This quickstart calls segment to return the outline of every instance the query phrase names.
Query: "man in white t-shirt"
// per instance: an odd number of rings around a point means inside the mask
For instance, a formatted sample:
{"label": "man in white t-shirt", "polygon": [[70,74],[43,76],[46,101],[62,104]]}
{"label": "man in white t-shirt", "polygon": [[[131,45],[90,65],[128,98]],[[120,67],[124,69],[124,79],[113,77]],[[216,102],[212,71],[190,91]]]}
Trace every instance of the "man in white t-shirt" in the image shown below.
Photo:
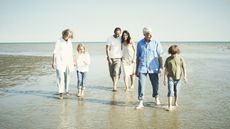
{"label": "man in white t-shirt", "polygon": [[68,29],[67,29],[62,32],[62,38],[58,39],[55,45],[55,48],[53,52],[52,68],[56,69],[57,77],[58,92],[60,95],[60,99],[64,98],[63,97],[63,93],[66,92],[66,95],[69,96],[69,88],[70,76],[70,72],[73,72],[74,70],[73,50],[72,43],[71,38],[72,40],[73,36],[72,31],[71,31]]}
{"label": "man in white t-shirt", "polygon": [[106,46],[106,53],[109,66],[109,70],[111,78],[113,82],[113,91],[116,92],[117,90],[117,83],[121,73],[121,60],[122,56],[121,41],[121,36],[120,38],[121,32],[121,28],[117,27],[114,30],[114,35],[108,38]]}

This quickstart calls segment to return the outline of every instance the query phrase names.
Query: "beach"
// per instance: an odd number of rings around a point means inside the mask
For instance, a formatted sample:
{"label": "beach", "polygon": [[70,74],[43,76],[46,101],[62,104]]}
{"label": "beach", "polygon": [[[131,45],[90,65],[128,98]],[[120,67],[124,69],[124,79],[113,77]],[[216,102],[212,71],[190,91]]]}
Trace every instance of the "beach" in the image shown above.
{"label": "beach", "polygon": [[[169,43],[162,43],[164,51],[164,60],[169,56],[167,52],[169,46],[173,44],[177,44],[181,50],[181,54],[184,58],[187,65],[188,75],[188,84],[182,83],[178,100],[179,107],[175,110],[171,112],[166,111],[167,105],[167,87],[163,85],[163,76],[160,77],[160,85],[159,90],[161,105],[156,107],[154,99],[151,97],[152,89],[148,79],[145,92],[144,109],[139,110],[135,110],[135,106],[138,104],[137,95],[137,77],[135,87],[132,91],[125,92],[124,87],[123,74],[118,83],[118,92],[112,92],[112,82],[109,76],[108,67],[105,52],[105,43],[86,43],[86,46],[91,56],[91,62],[90,69],[87,75],[87,84],[84,98],[79,98],[75,95],[77,90],[76,73],[71,73],[71,77],[70,90],[71,96],[60,100],[57,93],[56,76],[55,70],[51,68],[52,51],[54,47],[54,43],[25,43],[20,44],[18,43],[0,44],[0,103],[1,107],[0,114],[0,128],[5,129],[92,129],[154,129],[152,128],[161,129],[198,129],[226,129],[230,128],[230,75],[230,43],[217,42],[213,43],[208,42],[206,43],[193,42],[189,43]],[[73,43],[75,48],[77,43]]]}

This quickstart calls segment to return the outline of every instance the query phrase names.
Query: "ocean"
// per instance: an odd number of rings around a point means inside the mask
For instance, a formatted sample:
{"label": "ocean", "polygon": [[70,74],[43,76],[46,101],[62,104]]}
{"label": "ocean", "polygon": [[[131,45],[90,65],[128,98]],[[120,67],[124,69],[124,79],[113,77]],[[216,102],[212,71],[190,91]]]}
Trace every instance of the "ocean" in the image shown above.
{"label": "ocean", "polygon": [[[137,77],[134,90],[125,93],[123,74],[118,83],[118,92],[112,92],[112,82],[109,76],[105,52],[105,43],[101,42],[85,43],[88,52],[90,53],[91,59],[90,69],[87,75],[87,85],[84,99],[76,97],[76,72],[71,73],[70,91],[72,95],[61,100],[58,99],[55,70],[51,68],[51,58],[55,43],[0,43],[0,103],[1,107],[0,114],[0,128],[7,129],[17,128],[21,129],[28,128],[41,128],[45,129],[56,128],[104,128],[114,129],[119,128],[131,129],[174,128],[184,128],[188,129],[201,128],[208,129],[213,128],[222,129],[226,129],[230,128],[230,75],[230,42],[162,42],[164,53],[163,58],[165,59],[169,56],[167,52],[169,46],[173,44],[177,44],[181,50],[181,55],[184,59],[187,65],[188,75],[188,84],[183,83],[180,89],[178,108],[172,112],[166,111],[167,103],[167,87],[162,85],[163,76],[160,76],[160,86],[159,90],[161,105],[156,107],[154,100],[151,96],[152,88],[148,79],[145,92],[144,109],[139,110],[135,110],[135,106],[138,104],[137,97]],[[79,43],[73,43],[74,48]]]}

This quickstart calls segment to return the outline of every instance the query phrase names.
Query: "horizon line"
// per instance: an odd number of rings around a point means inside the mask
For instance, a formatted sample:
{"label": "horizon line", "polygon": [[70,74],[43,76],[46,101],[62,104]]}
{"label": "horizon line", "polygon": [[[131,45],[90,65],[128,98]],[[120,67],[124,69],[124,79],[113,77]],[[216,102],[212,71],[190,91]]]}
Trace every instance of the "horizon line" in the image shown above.
{"label": "horizon line", "polygon": [[[175,43],[176,42],[180,43],[184,42],[182,43],[194,42],[192,43],[198,42],[202,43],[207,42],[230,42],[230,40],[228,41],[226,41],[222,40],[224,41],[216,40],[205,40],[207,41],[203,40],[199,41],[200,40],[192,40],[182,41],[184,40],[180,41],[179,40],[177,41],[173,41],[165,40],[165,41],[163,40],[159,42],[167,43],[171,42]],[[57,41],[20,41],[16,42],[10,41],[6,41],[8,42],[0,42],[1,43],[54,43]],[[106,41],[72,41],[72,43],[83,43],[81,42],[86,43],[106,43]],[[134,41],[137,42],[139,41]]]}

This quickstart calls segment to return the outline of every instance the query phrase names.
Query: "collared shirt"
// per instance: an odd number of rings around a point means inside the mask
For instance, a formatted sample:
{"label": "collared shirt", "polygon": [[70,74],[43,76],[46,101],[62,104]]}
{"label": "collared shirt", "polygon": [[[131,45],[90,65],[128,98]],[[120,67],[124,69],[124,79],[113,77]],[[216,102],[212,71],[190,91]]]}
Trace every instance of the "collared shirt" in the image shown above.
{"label": "collared shirt", "polygon": [[121,42],[121,37],[114,38],[114,36],[112,36],[108,38],[107,41],[107,45],[110,46],[111,50],[110,48],[110,52],[109,55],[110,53],[110,58],[122,58]]}
{"label": "collared shirt", "polygon": [[138,72],[141,73],[159,73],[160,67],[159,61],[159,57],[161,57],[163,53],[163,50],[161,45],[160,42],[159,42],[155,40],[151,40],[150,42],[146,42],[145,39],[143,39],[139,41],[137,45],[137,51],[136,56],[137,54],[137,58],[139,61],[138,68]]}
{"label": "collared shirt", "polygon": [[65,71],[67,67],[69,68],[70,72],[74,71],[73,52],[72,42],[69,40],[70,41],[66,41],[62,38],[58,39],[55,45],[55,48],[53,52],[53,53],[55,57],[55,59],[56,63],[55,61],[58,70]]}

